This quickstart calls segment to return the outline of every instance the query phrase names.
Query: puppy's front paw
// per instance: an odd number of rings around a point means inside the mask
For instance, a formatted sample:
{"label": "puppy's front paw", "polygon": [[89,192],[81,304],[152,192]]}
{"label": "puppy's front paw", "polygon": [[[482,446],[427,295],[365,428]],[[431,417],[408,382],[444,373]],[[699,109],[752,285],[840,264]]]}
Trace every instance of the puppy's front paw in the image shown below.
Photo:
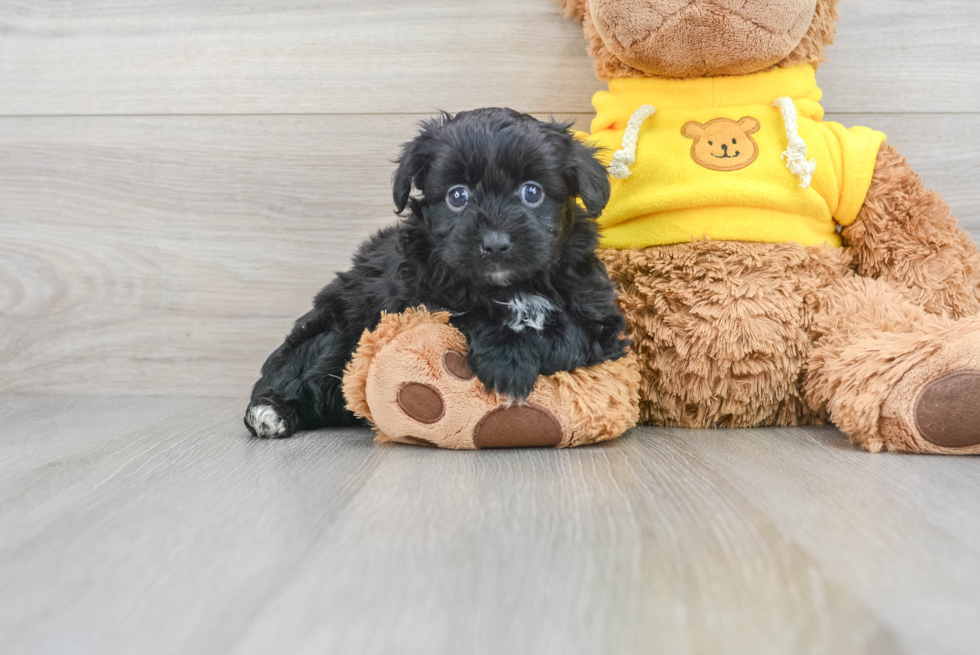
{"label": "puppy's front paw", "polygon": [[509,398],[511,402],[524,401],[533,391],[538,378],[537,372],[527,367],[510,365],[504,362],[482,362],[473,367],[477,377],[488,392],[497,392]]}
{"label": "puppy's front paw", "polygon": [[271,405],[259,402],[249,406],[245,418],[245,424],[254,435],[263,438],[282,438],[290,436],[294,430],[290,422],[285,418]]}

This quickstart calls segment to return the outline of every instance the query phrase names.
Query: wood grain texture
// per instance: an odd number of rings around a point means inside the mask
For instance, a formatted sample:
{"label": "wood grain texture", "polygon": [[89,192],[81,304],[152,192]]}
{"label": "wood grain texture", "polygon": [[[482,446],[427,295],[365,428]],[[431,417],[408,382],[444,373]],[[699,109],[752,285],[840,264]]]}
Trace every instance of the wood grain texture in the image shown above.
{"label": "wood grain texture", "polygon": [[[399,145],[413,136],[420,116],[4,118],[0,120],[0,330],[0,393],[178,394],[239,397],[247,393],[265,356],[280,343],[293,321],[308,309],[312,296],[336,271],[347,267],[354,248],[374,230],[393,221],[389,182]],[[980,116],[830,115],[848,124],[867,124],[882,129],[919,169],[927,183],[942,191],[965,225],[980,237],[980,191],[974,183],[973,152],[980,150]]]}
{"label": "wood grain texture", "polygon": [[614,442],[584,449],[457,452],[373,443],[367,429],[320,431],[277,442],[246,437],[237,400],[174,399],[4,398],[0,400],[0,641],[8,655],[51,652],[96,653],[446,653],[624,654],[635,653],[973,653],[980,638],[980,516],[969,502],[980,492],[973,459],[864,454],[852,449],[833,428],[698,431],[641,428]]}
{"label": "wood grain texture", "polygon": [[980,104],[980,79],[975,64],[980,58],[980,39],[976,38],[975,30],[980,21],[980,4],[972,0],[886,0],[840,0],[841,17],[835,45],[828,50],[829,61],[821,66],[817,79],[825,90],[825,108],[834,112],[940,113],[975,112]]}
{"label": "wood grain texture", "polygon": [[585,109],[592,92],[599,87],[586,56],[581,30],[563,16],[553,0],[485,0],[477,3],[454,0],[427,0],[407,3],[399,0],[203,3],[194,0],[142,1],[126,4],[76,2],[6,3],[0,11],[0,87],[13,90],[0,98],[0,114],[314,113],[415,113],[498,105],[541,111],[562,111],[569,102]]}
{"label": "wood grain texture", "polygon": [[[483,106],[508,106],[531,112],[589,112],[591,94],[601,86],[594,77],[580,28],[562,15],[552,0],[427,0],[408,3],[396,0],[204,3],[191,0],[103,2],[38,0],[0,4],[0,115],[66,114],[427,113],[436,109],[457,110]],[[828,110],[839,112],[974,112],[980,101],[975,61],[980,60],[980,42],[975,37],[980,7],[974,0],[848,0],[843,3],[839,36],[822,75]]]}

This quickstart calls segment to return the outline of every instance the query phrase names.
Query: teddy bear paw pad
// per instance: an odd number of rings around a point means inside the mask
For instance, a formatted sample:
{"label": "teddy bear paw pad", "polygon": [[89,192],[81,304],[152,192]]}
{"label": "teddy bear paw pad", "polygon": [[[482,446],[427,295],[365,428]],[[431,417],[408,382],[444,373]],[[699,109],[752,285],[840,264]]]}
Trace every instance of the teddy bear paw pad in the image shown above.
{"label": "teddy bear paw pad", "polygon": [[919,394],[915,404],[914,415],[916,428],[925,440],[939,446],[949,448],[964,448],[980,444],[980,371],[972,370],[962,370],[949,373],[929,382]]}
{"label": "teddy bear paw pad", "polygon": [[437,447],[437,444],[427,439],[408,435],[399,437],[396,441],[424,447]]}
{"label": "teddy bear paw pad", "polygon": [[445,415],[445,405],[438,389],[431,385],[413,382],[403,384],[398,391],[396,399],[397,404],[406,415],[421,423],[430,424],[438,422]]}
{"label": "teddy bear paw pad", "polygon": [[466,361],[465,355],[457,350],[448,350],[443,357],[443,363],[444,367],[449,374],[458,380],[465,381],[472,379],[475,375]]}
{"label": "teddy bear paw pad", "polygon": [[516,406],[501,406],[487,413],[478,423],[472,435],[475,448],[549,447],[557,446],[562,441],[562,428],[554,414],[545,408],[534,404]]}

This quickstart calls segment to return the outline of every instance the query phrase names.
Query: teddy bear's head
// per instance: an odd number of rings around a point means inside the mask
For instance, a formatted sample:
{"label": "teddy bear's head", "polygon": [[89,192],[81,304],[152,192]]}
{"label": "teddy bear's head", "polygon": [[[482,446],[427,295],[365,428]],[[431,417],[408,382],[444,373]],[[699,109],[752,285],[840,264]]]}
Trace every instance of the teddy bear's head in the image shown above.
{"label": "teddy bear's head", "polygon": [[825,47],[832,43],[838,15],[837,0],[556,0],[572,16],[581,20],[598,76],[602,79],[625,77],[658,77],[689,78],[750,74],[774,67],[811,63],[816,65],[825,60]]}

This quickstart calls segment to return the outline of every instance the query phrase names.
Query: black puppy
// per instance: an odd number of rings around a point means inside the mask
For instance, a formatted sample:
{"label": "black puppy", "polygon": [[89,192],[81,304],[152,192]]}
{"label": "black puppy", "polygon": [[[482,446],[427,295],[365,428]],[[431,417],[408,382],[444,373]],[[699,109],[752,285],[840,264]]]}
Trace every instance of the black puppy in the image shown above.
{"label": "black puppy", "polygon": [[357,420],[345,407],[340,377],[363,331],[377,325],[383,311],[394,313],[419,305],[452,312],[452,322],[469,340],[468,364],[485,387],[521,400],[530,394],[538,376],[623,357],[625,322],[615,306],[613,286],[594,252],[597,242],[596,217],[610,197],[607,176],[593,149],[573,138],[568,125],[541,121],[508,109],[490,108],[449,115],[423,123],[420,135],[404,146],[392,181],[398,214],[408,210],[400,224],[383,229],[359,248],[350,271],[340,274],[314,298],[313,309],[298,320],[286,340],[265,362],[244,421],[258,437],[285,437],[300,429],[357,424]]}

